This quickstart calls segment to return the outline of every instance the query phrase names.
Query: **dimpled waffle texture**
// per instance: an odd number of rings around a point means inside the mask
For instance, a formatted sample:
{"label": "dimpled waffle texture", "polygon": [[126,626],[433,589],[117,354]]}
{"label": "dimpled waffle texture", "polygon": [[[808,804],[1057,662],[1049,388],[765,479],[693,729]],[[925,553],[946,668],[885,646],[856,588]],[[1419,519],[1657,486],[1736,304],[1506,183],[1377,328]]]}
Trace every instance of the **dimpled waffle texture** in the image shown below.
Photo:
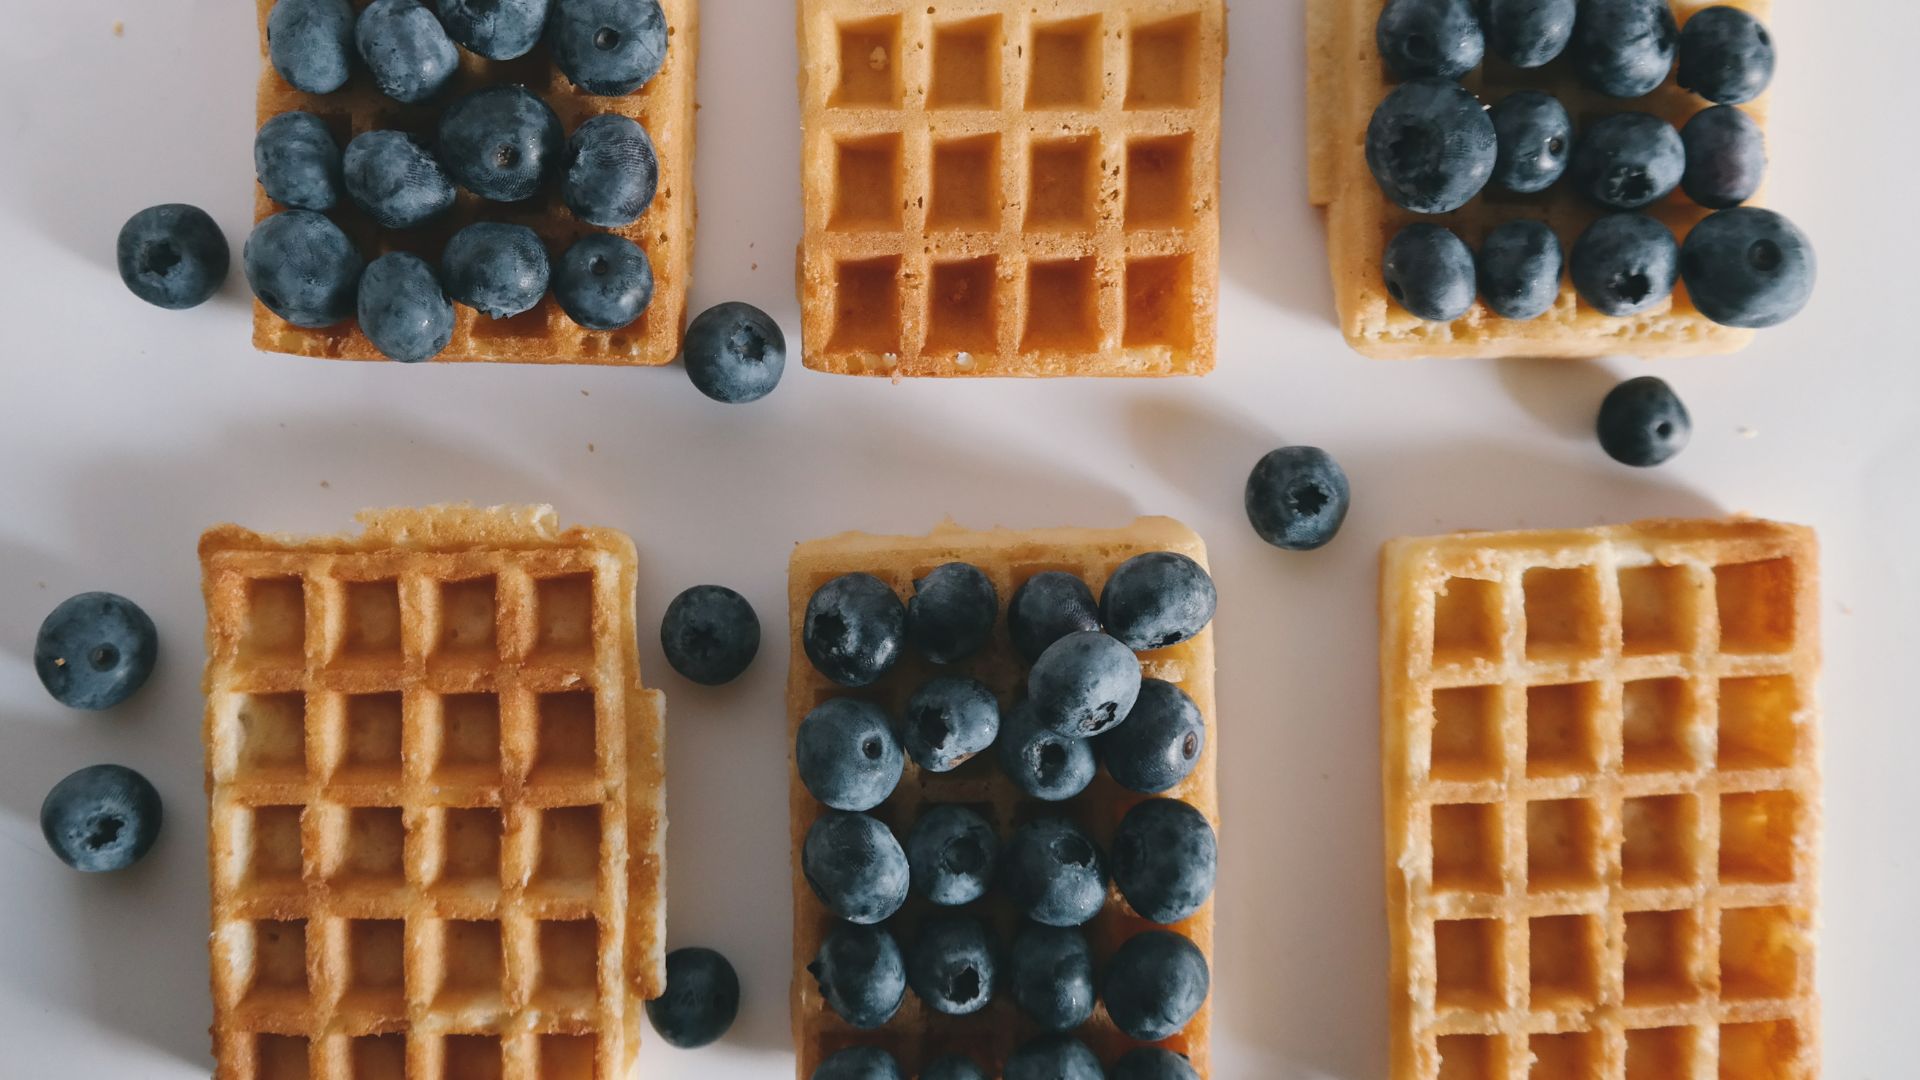
{"label": "dimpled waffle texture", "polygon": [[[662,70],[636,93],[622,97],[593,96],[580,91],[554,65],[544,43],[515,61],[492,61],[459,47],[460,69],[443,95],[424,105],[405,105],[384,96],[358,61],[348,85],[329,95],[311,95],[293,89],[266,61],[266,22],[275,0],[257,0],[262,65],[256,100],[259,125],[287,111],[304,110],[323,118],[342,150],[358,134],[383,128],[409,132],[431,147],[444,109],[464,93],[494,85],[522,83],[555,110],[567,135],[592,116],[617,112],[643,124],[654,143],[660,173],[657,197],[641,219],[624,229],[602,230],[574,217],[554,184],[531,200],[510,204],[488,202],[459,187],[454,207],[442,220],[414,230],[385,230],[345,198],[328,216],[340,224],[368,261],[389,250],[409,251],[438,266],[448,238],[469,223],[489,221],[526,225],[540,235],[554,264],[575,241],[597,231],[626,236],[647,253],[656,286],[649,308],[631,325],[613,332],[590,331],[565,316],[549,292],[535,308],[519,316],[495,320],[456,302],[454,334],[437,361],[657,366],[671,362],[679,353],[691,268],[694,222],[695,71],[698,52],[698,0],[661,0],[672,37]],[[385,360],[351,319],[330,328],[306,329],[286,322],[254,301],[254,346],[262,351],[332,359]],[[255,186],[256,222],[282,209]],[[350,0],[357,10],[372,0]]]}
{"label": "dimpled waffle texture", "polygon": [[[1364,142],[1373,112],[1399,81],[1388,71],[1375,43],[1375,26],[1386,0],[1307,0],[1309,49],[1310,198],[1326,210],[1329,254],[1339,325],[1352,348],[1373,359],[1532,357],[1587,358],[1616,354],[1655,357],[1732,353],[1750,343],[1753,333],[1712,323],[1694,307],[1681,283],[1669,300],[1631,317],[1606,317],[1585,304],[1564,277],[1559,300],[1549,312],[1529,322],[1500,318],[1478,300],[1467,314],[1453,323],[1430,323],[1415,317],[1388,296],[1382,277],[1382,258],[1389,240],[1406,224],[1426,220],[1455,230],[1476,251],[1491,228],[1513,219],[1543,220],[1555,229],[1569,258],[1576,239],[1604,210],[1576,192],[1566,178],[1541,194],[1518,195],[1490,185],[1480,196],[1452,214],[1419,216],[1385,198],[1365,161]],[[1649,97],[1622,100],[1596,93],[1581,82],[1565,56],[1535,71],[1517,69],[1490,54],[1488,61],[1461,81],[1489,106],[1514,91],[1532,89],[1555,95],[1567,107],[1579,132],[1601,116],[1627,111],[1648,111],[1680,126],[1711,103],[1678,87],[1672,76]],[[1680,240],[1709,213],[1679,190],[1645,211],[1670,226]],[[1683,21],[1694,12],[1728,0],[1673,0],[1674,13]],[[1770,15],[1771,0],[1731,0],[1763,21]],[[1740,106],[1765,127],[1768,99]]]}
{"label": "dimpled waffle texture", "polygon": [[201,542],[208,624],[206,743],[210,812],[214,1042],[219,1080],[583,1080],[626,1075],[638,1048],[640,1003],[664,987],[663,699],[640,686],[633,608],[636,571],[632,542],[613,530],[558,529],[551,510],[438,509],[367,513],[362,536],[294,539],[217,526]]}
{"label": "dimpled waffle texture", "polygon": [[1817,759],[1818,592],[1815,537],[1805,528],[1741,520],[1656,522],[1583,531],[1472,535],[1392,542],[1384,553],[1382,603],[1383,733],[1391,952],[1392,1078],[1397,1080],[1810,1080],[1820,1073],[1813,937],[1820,804]]}
{"label": "dimpled waffle texture", "polygon": [[[1080,576],[1097,594],[1112,570],[1134,555],[1162,550],[1181,552],[1205,565],[1205,546],[1191,530],[1168,518],[1148,518],[1122,529],[967,532],[949,523],[926,538],[850,534],[800,545],[790,565],[791,664],[788,696],[790,742],[806,712],[830,698],[846,696],[873,701],[898,718],[910,694],[926,679],[949,670],[979,678],[1008,706],[1023,695],[1027,666],[1011,646],[1004,620],[1005,605],[1019,585],[1042,571],[1063,570]],[[936,668],[909,649],[893,672],[869,689],[852,691],[833,684],[813,668],[803,649],[801,620],[815,588],[845,573],[867,572],[888,583],[904,600],[912,595],[914,579],[952,560],[968,562],[984,570],[997,589],[1003,614],[983,653],[951,668]],[[1042,1033],[1021,1014],[1003,984],[991,1005],[970,1017],[949,1017],[925,1008],[910,990],[897,1016],[879,1031],[863,1032],[843,1022],[824,1001],[807,967],[836,921],[808,887],[801,873],[800,853],[808,828],[825,811],[794,774],[791,783],[794,905],[794,972],[792,1016],[799,1077],[805,1080],[825,1057],[850,1046],[878,1045],[893,1053],[909,1077],[941,1055],[962,1052],[996,1075],[1011,1051]],[[1087,792],[1063,804],[1030,799],[1006,778],[992,749],[948,774],[923,772],[909,759],[896,794],[872,813],[903,838],[925,809],[941,803],[959,803],[984,815],[1004,844],[1016,828],[1039,816],[1065,816],[1081,824],[1106,852],[1124,812],[1145,798],[1121,789],[1102,771]],[[1166,795],[1197,807],[1218,830],[1218,727],[1213,685],[1214,632],[1209,628],[1187,643],[1141,656],[1146,675],[1176,683],[1195,700],[1206,720],[1207,744],[1194,773]],[[1131,913],[1116,890],[1103,911],[1085,928],[1095,956],[1096,977],[1122,942],[1153,925]],[[1161,1045],[1190,1056],[1202,1077],[1209,1076],[1211,997],[1184,1031]],[[1001,946],[1008,946],[1023,921],[999,889],[961,911],[987,920]],[[1077,1033],[1110,1065],[1135,1043],[1115,1029],[1102,1006]],[[1214,903],[1171,929],[1190,938],[1213,963]],[[931,904],[916,895],[888,924],[905,950]]]}
{"label": "dimpled waffle texture", "polygon": [[1206,373],[1214,364],[1217,308],[1220,109],[1226,40],[1224,0],[799,0],[806,221],[798,274],[807,367],[832,373],[889,376],[1159,376]]}

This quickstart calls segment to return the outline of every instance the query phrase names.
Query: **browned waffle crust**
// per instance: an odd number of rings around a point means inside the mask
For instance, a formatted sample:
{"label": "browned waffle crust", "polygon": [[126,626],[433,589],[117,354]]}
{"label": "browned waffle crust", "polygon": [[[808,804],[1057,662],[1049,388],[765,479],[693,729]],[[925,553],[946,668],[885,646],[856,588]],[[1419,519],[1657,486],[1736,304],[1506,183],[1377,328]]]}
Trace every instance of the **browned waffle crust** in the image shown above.
{"label": "browned waffle crust", "polygon": [[[677,357],[685,321],[694,232],[695,73],[698,53],[698,0],[660,0],[672,34],[663,69],[638,92],[617,98],[580,92],[554,64],[544,44],[515,61],[492,61],[460,49],[460,70],[442,96],[425,105],[403,105],[384,96],[361,67],[343,89],[327,95],[306,94],[290,87],[266,61],[266,22],[275,0],[256,0],[263,62],[257,94],[258,124],[287,111],[305,110],[325,120],[342,149],[356,134],[388,128],[423,136],[430,145],[444,107],[463,93],[493,85],[522,83],[553,107],[567,133],[595,114],[618,113],[640,121],[654,141],[661,176],[655,202],[637,222],[623,229],[601,230],[576,219],[555,189],[520,204],[489,203],[460,188],[452,212],[431,225],[411,230],[385,230],[346,199],[330,214],[369,261],[390,250],[409,251],[437,266],[448,238],[475,220],[527,225],[540,235],[554,261],[581,236],[609,231],[628,238],[646,252],[656,286],[649,308],[631,325],[612,332],[591,331],[571,321],[548,293],[531,312],[498,321],[458,304],[451,343],[435,360],[454,362],[565,363],[603,365],[665,365]],[[288,324],[255,300],[253,344],[263,351],[333,359],[385,360],[352,320],[328,328],[308,329]],[[256,222],[281,209],[256,187]],[[357,10],[372,0],[350,0]]]}
{"label": "browned waffle crust", "polygon": [[1382,597],[1383,741],[1391,926],[1392,1080],[1811,1080],[1820,1074],[1813,938],[1820,810],[1817,753],[1818,590],[1815,537],[1805,528],[1739,520],[1658,522],[1581,531],[1472,535],[1397,541],[1385,549]]}
{"label": "browned waffle crust", "polygon": [[889,376],[1201,375],[1214,366],[1217,310],[1219,151],[1226,15],[1224,0],[963,0],[935,5],[899,0],[799,0],[806,229],[798,265],[806,367],[835,373]]}
{"label": "browned waffle crust", "polygon": [[[1542,220],[1555,228],[1567,253],[1583,230],[1603,212],[1562,182],[1543,194],[1518,196],[1492,186],[1458,212],[1418,216],[1385,198],[1364,160],[1365,134],[1374,110],[1396,84],[1375,44],[1374,29],[1386,0],[1306,0],[1309,48],[1310,198],[1326,211],[1329,255],[1339,324],[1350,346],[1366,356],[1385,359],[1460,357],[1594,357],[1616,354],[1657,357],[1728,353],[1751,342],[1753,332],[1717,325],[1698,312],[1681,283],[1669,301],[1632,317],[1606,317],[1585,304],[1567,281],[1554,308],[1536,320],[1518,321],[1499,317],[1480,302],[1454,323],[1429,323],[1411,314],[1388,296],[1382,277],[1382,258],[1389,240],[1408,223],[1427,220],[1450,228],[1476,250],[1491,228],[1514,219]],[[1651,96],[1629,100],[1613,99],[1586,88],[1563,58],[1535,71],[1520,70],[1491,57],[1463,81],[1489,105],[1517,89],[1541,90],[1561,99],[1580,128],[1599,116],[1626,111],[1647,111],[1680,125],[1709,103],[1678,87],[1671,78]],[[1647,210],[1682,238],[1710,212],[1678,192]],[[1728,0],[1672,0],[1679,18]],[[1772,0],[1732,0],[1731,4],[1765,20]],[[1765,127],[1767,98],[1742,107]]]}
{"label": "browned waffle crust", "polygon": [[200,547],[209,617],[206,720],[215,1056],[220,1080],[545,1080],[625,1076],[638,1049],[641,1002],[663,990],[664,884],[663,698],[641,687],[634,625],[635,551],[626,536],[609,530],[559,530],[550,510],[439,509],[367,513],[361,535],[311,539],[266,536],[227,524],[207,532]]}

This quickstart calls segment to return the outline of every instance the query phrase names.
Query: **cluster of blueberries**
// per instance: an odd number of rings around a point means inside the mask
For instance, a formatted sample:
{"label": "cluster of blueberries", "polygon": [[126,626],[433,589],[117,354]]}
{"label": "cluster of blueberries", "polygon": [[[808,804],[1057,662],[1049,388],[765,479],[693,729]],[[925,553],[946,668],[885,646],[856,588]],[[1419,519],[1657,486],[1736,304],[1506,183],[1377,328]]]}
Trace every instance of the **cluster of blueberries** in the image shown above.
{"label": "cluster of blueberries", "polygon": [[[1636,314],[1663,302],[1682,278],[1702,315],[1725,325],[1750,328],[1778,325],[1805,307],[1815,279],[1815,256],[1807,239],[1787,218],[1769,210],[1740,206],[1760,189],[1767,162],[1760,127],[1737,105],[1757,99],[1771,81],[1776,57],[1771,35],[1751,14],[1726,5],[1700,11],[1680,30],[1667,0],[1388,0],[1377,25],[1376,42],[1391,71],[1404,80],[1374,112],[1364,147],[1369,166],[1389,200],[1417,214],[1445,214],[1462,208],[1490,184],[1521,195],[1544,192],[1563,179],[1607,212],[1584,230],[1567,257],[1555,232],[1543,221],[1517,218],[1489,231],[1477,256],[1453,230],[1424,221],[1404,228],[1388,243],[1382,269],[1389,294],[1413,314],[1434,322],[1463,317],[1478,295],[1499,317],[1530,321],[1553,308],[1565,268],[1583,300],[1610,317]],[[1489,50],[1517,67],[1535,69],[1565,55],[1584,83],[1611,98],[1630,99],[1651,94],[1678,65],[1678,83],[1715,104],[1695,115],[1682,132],[1650,113],[1631,111],[1600,117],[1578,133],[1563,103],[1538,91],[1517,91],[1487,108],[1457,80],[1478,67]],[[1642,211],[1678,190],[1714,212],[1692,229],[1683,247],[1665,224]]]}
{"label": "cluster of blueberries", "polygon": [[[932,676],[910,695],[898,724],[880,706],[849,697],[827,699],[802,719],[795,744],[796,770],[806,789],[828,809],[809,829],[800,854],[804,878],[837,922],[809,967],[827,1004],[849,1025],[870,1031],[891,1021],[910,990],[934,1013],[972,1015],[1005,994],[1044,1035],[1015,1050],[1003,1068],[1008,1080],[1104,1080],[1108,1075],[1091,1049],[1073,1035],[1102,1000],[1113,1023],[1131,1039],[1156,1043],[1182,1031],[1206,999],[1211,976],[1203,953],[1184,935],[1153,929],[1130,937],[1106,962],[1100,980],[1083,927],[1103,910],[1111,881],[1139,917],[1166,927],[1192,917],[1212,896],[1217,872],[1217,839],[1207,818],[1185,801],[1155,796],[1135,805],[1120,822],[1107,852],[1069,815],[1042,814],[1003,839],[979,812],[954,803],[931,806],[912,824],[903,843],[871,812],[891,798],[909,760],[925,772],[947,773],[992,750],[1005,777],[1032,799],[1060,805],[1086,791],[1101,764],[1122,789],[1162,797],[1193,772],[1206,746],[1207,731],[1199,707],[1173,683],[1143,677],[1138,653],[1184,643],[1211,623],[1218,596],[1207,571],[1183,554],[1156,551],[1130,559],[1114,571],[1098,599],[1080,577],[1054,570],[1021,584],[1007,605],[1007,630],[1014,650],[1029,666],[1025,696],[1004,714],[992,690],[973,678],[951,673]],[[955,561],[926,573],[905,603],[880,579],[856,572],[825,583],[810,598],[803,621],[803,648],[817,670],[840,686],[858,690],[882,679],[910,648],[941,667],[966,661],[988,645],[1000,613],[998,592],[980,568]],[[903,1080],[899,1064],[883,1049],[857,1046],[830,1057],[813,1072],[814,1080]],[[1196,1074],[1183,1056],[1145,1047],[1125,1057],[1113,1075],[1128,1080],[1191,1080]],[[981,917],[965,910],[997,890],[1026,920],[1005,948]],[[978,1063],[956,1055],[928,1065],[921,1080],[985,1080]],[[912,894],[928,905],[904,949],[888,925]]]}

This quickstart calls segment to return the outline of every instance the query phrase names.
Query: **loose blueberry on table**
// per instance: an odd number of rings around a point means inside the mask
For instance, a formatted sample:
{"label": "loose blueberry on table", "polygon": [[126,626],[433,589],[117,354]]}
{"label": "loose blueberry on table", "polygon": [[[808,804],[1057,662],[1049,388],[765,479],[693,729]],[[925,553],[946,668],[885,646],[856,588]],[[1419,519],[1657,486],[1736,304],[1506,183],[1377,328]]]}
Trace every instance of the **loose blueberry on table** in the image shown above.
{"label": "loose blueberry on table", "polygon": [[133,601],[109,592],[88,592],[63,601],[43,620],[34,645],[34,667],[43,685],[59,703],[76,709],[103,710],[124,702],[144,685],[155,668],[158,652],[157,629],[149,616]]}
{"label": "loose blueberry on table", "polygon": [[46,796],[40,810],[41,832],[55,855],[70,867],[85,872],[106,872],[124,869],[141,860],[153,847],[162,824],[162,803],[156,788],[137,771],[118,765],[96,765],[76,771],[58,783]]}
{"label": "loose blueberry on table", "polygon": [[717,686],[729,683],[743,675],[757,654],[761,636],[760,624],[752,605],[735,590],[716,585],[701,585],[685,590],[669,604],[661,625],[662,648],[670,665],[685,678],[702,685]]}
{"label": "loose blueberry on table", "polygon": [[720,953],[708,948],[682,948],[669,953],[666,959],[666,988],[661,997],[646,1003],[646,1011],[657,1033],[670,1045],[683,1049],[701,1048],[720,1039],[732,1025],[739,1011],[741,987],[733,966]]}

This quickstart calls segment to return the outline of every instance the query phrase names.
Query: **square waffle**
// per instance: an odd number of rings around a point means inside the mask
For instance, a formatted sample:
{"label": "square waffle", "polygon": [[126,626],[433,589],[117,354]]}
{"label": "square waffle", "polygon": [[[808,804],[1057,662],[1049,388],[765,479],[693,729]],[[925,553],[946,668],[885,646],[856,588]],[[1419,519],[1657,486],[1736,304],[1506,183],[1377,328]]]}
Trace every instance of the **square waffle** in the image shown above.
{"label": "square waffle", "polygon": [[[593,96],[578,90],[552,61],[544,43],[517,60],[492,61],[460,48],[460,69],[444,92],[431,103],[408,106],[384,96],[358,64],[347,86],[329,95],[311,95],[293,89],[266,61],[266,25],[274,0],[256,0],[262,64],[257,93],[257,124],[294,109],[310,112],[325,120],[342,150],[353,137],[370,130],[391,129],[415,134],[430,146],[445,106],[465,93],[492,85],[522,83],[552,106],[567,134],[591,116],[615,111],[641,122],[654,142],[660,172],[658,192],[648,211],[632,226],[603,231],[574,217],[555,188],[520,204],[489,203],[458,186],[455,207],[439,221],[414,230],[385,230],[345,198],[328,216],[342,227],[368,261],[390,250],[411,251],[437,267],[448,238],[476,220],[526,225],[541,236],[553,261],[582,236],[609,230],[627,238],[646,252],[656,285],[650,307],[632,325],[612,332],[591,331],[570,320],[549,293],[535,308],[517,317],[495,320],[457,303],[453,339],[436,361],[660,366],[672,362],[680,351],[693,249],[694,220],[695,73],[698,53],[698,0],[661,0],[671,34],[666,64],[639,92],[621,97]],[[309,329],[288,324],[255,300],[253,345],[262,351],[332,359],[385,360],[352,319],[329,328]],[[281,209],[255,185],[256,223]],[[350,0],[357,10],[372,0]]]}
{"label": "square waffle", "polygon": [[[1491,228],[1513,219],[1541,220],[1554,227],[1568,256],[1577,237],[1605,211],[1574,191],[1565,179],[1542,194],[1519,195],[1491,186],[1460,210],[1446,215],[1418,215],[1386,199],[1364,160],[1364,140],[1374,110],[1397,84],[1375,45],[1375,27],[1386,0],[1307,0],[1309,72],[1309,185],[1311,202],[1326,210],[1329,258],[1340,327],[1351,347],[1372,358],[1515,357],[1588,358],[1622,353],[1647,358],[1728,353],[1748,345],[1753,332],[1714,324],[1693,306],[1682,282],[1668,301],[1631,317],[1606,317],[1585,304],[1566,279],[1555,307],[1531,322],[1499,318],[1480,301],[1454,323],[1426,323],[1389,298],[1381,274],[1387,242],[1406,224],[1426,220],[1452,229],[1476,251]],[[1594,118],[1624,111],[1647,111],[1680,126],[1710,103],[1678,87],[1671,77],[1650,96],[1625,101],[1589,90],[1563,58],[1529,72],[1491,56],[1461,81],[1488,105],[1519,89],[1540,90],[1561,99],[1581,131]],[[1681,240],[1709,212],[1679,191],[1644,211],[1670,226]],[[1694,12],[1729,0],[1672,0],[1682,22]],[[1771,0],[1730,0],[1762,20],[1770,14]],[[1768,99],[1741,106],[1765,128]]]}
{"label": "square waffle", "polygon": [[1384,550],[1381,647],[1394,1080],[1812,1080],[1820,1073],[1813,936],[1820,808],[1815,680],[1819,663],[1815,536],[1804,528],[1738,520],[1654,522],[1581,531],[1470,535],[1393,542]]}
{"label": "square waffle", "polygon": [[806,226],[798,267],[806,367],[834,373],[891,376],[1127,376],[1204,374],[1215,360],[1221,98],[1226,36],[1224,0],[957,0],[935,6],[904,0],[799,0]]}
{"label": "square waffle", "polygon": [[[1003,606],[1026,579],[1046,570],[1064,570],[1080,576],[1097,594],[1112,570],[1136,554],[1174,550],[1206,565],[1205,546],[1191,530],[1167,518],[1148,518],[1122,529],[969,532],[949,524],[922,538],[850,534],[800,545],[792,558],[789,583],[792,654],[788,691],[789,746],[807,712],[828,699],[845,695],[872,701],[897,718],[917,685],[938,672],[954,671],[981,680],[1009,707],[1024,688],[1027,666],[1011,645],[1002,616],[988,646],[967,662],[938,669],[917,655],[907,655],[875,686],[855,691],[833,684],[812,667],[802,645],[802,625],[808,601],[818,586],[849,572],[867,572],[890,584],[903,599],[912,596],[913,581],[938,565],[958,560],[976,565],[992,580]],[[890,1024],[871,1033],[850,1027],[826,1004],[807,969],[835,920],[804,881],[799,858],[808,829],[824,811],[794,773],[791,778],[794,914],[794,977],[791,1007],[799,1077],[806,1080],[823,1059],[850,1046],[873,1045],[889,1050],[909,1076],[944,1054],[966,1053],[996,1076],[1011,1051],[1042,1033],[1023,1016],[1003,988],[987,1008],[969,1017],[949,1017],[924,1007],[911,992]],[[1016,828],[1039,816],[1065,815],[1079,823],[1106,851],[1124,813],[1146,798],[1123,790],[1102,772],[1084,794],[1064,803],[1048,803],[1026,796],[1001,771],[991,751],[944,775],[922,771],[909,759],[897,791],[872,814],[902,836],[932,804],[961,803],[985,816],[1004,842]],[[1164,796],[1188,802],[1219,828],[1213,632],[1210,628],[1183,644],[1142,656],[1145,675],[1176,683],[1198,704],[1209,732],[1201,759],[1190,776]],[[1127,938],[1156,926],[1130,913],[1116,889],[1101,914],[1085,927],[1098,970]],[[1203,1078],[1209,1076],[1211,999],[1183,1032],[1161,1045],[1188,1055]],[[1137,1044],[1116,1030],[1102,1006],[1077,1034],[1108,1064]],[[962,910],[984,918],[1004,946],[1023,921],[998,891]],[[1214,906],[1211,901],[1190,919],[1169,929],[1191,938],[1212,964]],[[916,895],[888,924],[905,948],[929,903]]]}
{"label": "square waffle", "polygon": [[219,1080],[548,1080],[626,1075],[638,1048],[641,1003],[664,989],[663,697],[640,686],[634,618],[635,549],[620,532],[558,528],[551,510],[438,509],[366,513],[358,537],[269,537],[227,524],[207,532],[200,546],[208,611],[205,738],[209,797],[214,1045]]}

